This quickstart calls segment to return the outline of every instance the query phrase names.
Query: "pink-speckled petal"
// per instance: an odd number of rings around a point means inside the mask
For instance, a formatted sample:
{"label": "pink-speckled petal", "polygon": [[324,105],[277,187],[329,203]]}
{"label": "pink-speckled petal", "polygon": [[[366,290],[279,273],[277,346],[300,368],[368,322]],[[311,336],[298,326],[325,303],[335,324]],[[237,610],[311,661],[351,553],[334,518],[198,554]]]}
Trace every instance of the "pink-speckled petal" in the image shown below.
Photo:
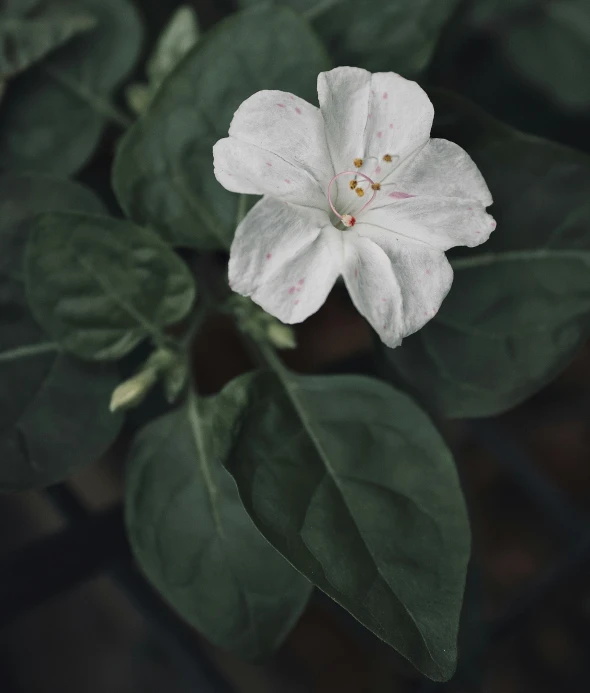
{"label": "pink-speckled petal", "polygon": [[229,131],[229,137],[221,140],[214,146],[214,170],[218,181],[230,191],[251,194],[268,194],[293,203],[327,209],[326,190],[328,182],[334,174],[325,139],[323,120],[318,108],[295,96],[279,91],[260,91],[244,101],[235,113]]}
{"label": "pink-speckled petal", "polygon": [[271,197],[265,197],[255,205],[238,227],[230,252],[229,277],[233,290],[251,298],[268,312],[287,324],[301,322],[321,307],[341,271],[342,249],[342,232],[335,229],[330,222],[327,213],[314,209],[285,204]]}

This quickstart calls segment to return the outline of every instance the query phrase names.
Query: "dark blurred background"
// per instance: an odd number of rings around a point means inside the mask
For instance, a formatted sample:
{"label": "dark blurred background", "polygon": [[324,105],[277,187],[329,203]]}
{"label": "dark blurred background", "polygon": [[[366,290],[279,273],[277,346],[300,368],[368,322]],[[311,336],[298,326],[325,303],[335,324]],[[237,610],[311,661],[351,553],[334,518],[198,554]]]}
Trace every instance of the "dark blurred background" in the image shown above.
{"label": "dark blurred background", "polygon": [[[478,421],[438,422],[454,451],[471,514],[473,533],[473,552],[462,624],[458,674],[448,685],[427,683],[394,653],[323,596],[317,593],[297,627],[271,662],[248,665],[210,645],[175,616],[144,581],[135,568],[125,539],[120,508],[125,449],[136,423],[133,415],[121,440],[107,456],[57,488],[0,498],[0,693],[271,692],[327,691],[376,693],[443,690],[467,693],[587,692],[590,685],[590,349],[587,345],[562,375],[532,399],[499,418]],[[590,112],[563,108],[516,73],[498,45],[502,27],[492,21],[467,29],[462,20],[463,6],[441,41],[424,83],[459,92],[514,127],[590,152]],[[285,360],[301,372],[371,371],[371,334],[338,287],[321,311],[297,329],[300,347]],[[206,325],[195,346],[195,366],[203,391],[213,392],[251,365],[230,324],[219,317]],[[115,132],[107,131],[99,151],[79,177],[107,195]],[[140,5],[148,27],[147,51],[179,1],[143,0]],[[203,30],[235,8],[231,0],[193,0]]]}

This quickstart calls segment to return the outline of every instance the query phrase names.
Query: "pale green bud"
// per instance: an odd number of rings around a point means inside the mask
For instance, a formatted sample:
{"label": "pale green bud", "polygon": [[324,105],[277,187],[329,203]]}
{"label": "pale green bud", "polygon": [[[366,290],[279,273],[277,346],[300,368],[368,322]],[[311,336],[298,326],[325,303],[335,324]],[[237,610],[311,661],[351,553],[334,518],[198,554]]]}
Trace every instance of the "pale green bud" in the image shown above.
{"label": "pale green bud", "polygon": [[294,330],[290,327],[275,320],[267,326],[267,337],[272,345],[279,349],[294,349],[297,345]]}
{"label": "pale green bud", "polygon": [[141,371],[129,379],[120,384],[113,392],[109,408],[111,412],[127,409],[136,406],[141,403],[156,382],[158,376],[156,369],[150,368]]}

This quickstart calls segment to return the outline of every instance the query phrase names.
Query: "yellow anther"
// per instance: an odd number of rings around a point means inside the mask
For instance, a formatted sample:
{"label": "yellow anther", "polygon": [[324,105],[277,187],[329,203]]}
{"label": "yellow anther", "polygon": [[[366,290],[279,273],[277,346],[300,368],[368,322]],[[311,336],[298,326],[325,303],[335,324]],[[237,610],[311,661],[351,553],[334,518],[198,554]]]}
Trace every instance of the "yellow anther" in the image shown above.
{"label": "yellow anther", "polygon": [[361,188],[357,187],[355,191],[356,193],[359,197],[363,197],[365,193],[364,194],[364,190]]}
{"label": "yellow anther", "polygon": [[383,160],[388,163],[392,162],[392,156],[389,154],[387,154],[383,156]]}
{"label": "yellow anther", "polygon": [[362,167],[363,163],[363,159],[359,158],[355,158],[353,162],[354,166],[357,168],[358,168]]}
{"label": "yellow anther", "polygon": [[351,190],[354,190],[357,186],[357,182],[356,180],[352,180],[349,182],[349,186]]}
{"label": "yellow anther", "polygon": [[382,188],[381,187],[380,183],[373,183],[371,186],[371,187],[374,191],[378,191]]}

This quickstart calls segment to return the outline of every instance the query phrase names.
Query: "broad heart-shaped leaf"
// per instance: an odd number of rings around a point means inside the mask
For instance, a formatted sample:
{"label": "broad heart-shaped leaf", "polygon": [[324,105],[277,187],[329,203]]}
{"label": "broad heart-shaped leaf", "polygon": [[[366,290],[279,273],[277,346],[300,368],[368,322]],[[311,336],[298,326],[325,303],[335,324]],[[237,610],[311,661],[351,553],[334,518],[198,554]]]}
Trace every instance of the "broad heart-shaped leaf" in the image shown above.
{"label": "broad heart-shaped leaf", "polygon": [[484,175],[495,201],[491,211],[499,223],[489,242],[477,248],[455,253],[452,262],[455,272],[454,283],[437,316],[427,326],[393,350],[378,346],[384,370],[442,414],[451,417],[474,417],[495,415],[521,402],[549,382],[566,365],[590,333],[590,157],[554,143],[520,133],[496,121],[471,104],[449,94],[432,95],[436,113],[434,134],[456,142],[469,152]]}
{"label": "broad heart-shaped leaf", "polygon": [[[459,4],[458,0],[273,0],[278,5],[286,5],[300,12],[309,19],[327,45],[336,63],[340,65],[353,65],[373,71],[395,71],[407,77],[415,76],[428,65],[443,27]],[[245,7],[263,3],[269,0],[238,0]]]}
{"label": "broad heart-shaped leaf", "polygon": [[89,191],[74,183],[38,176],[16,175],[0,177],[0,383],[0,491],[17,491],[49,485],[62,480],[76,469],[97,459],[111,444],[119,432],[122,418],[107,411],[110,396],[118,381],[116,369],[111,366],[86,364],[59,352],[56,345],[50,342],[34,320],[26,303],[22,268],[24,249],[32,219],[36,214],[55,207],[91,212],[102,212],[102,205]]}
{"label": "broad heart-shaped leaf", "polygon": [[590,105],[590,80],[588,76],[590,69],[590,3],[586,0],[560,0],[556,2],[537,2],[529,0],[481,0],[474,4],[474,22],[486,20],[500,28],[496,33],[503,53],[513,69],[528,81],[564,107],[575,110],[587,109]]}
{"label": "broad heart-shaped leaf", "polygon": [[77,11],[85,10],[96,19],[97,25],[91,32],[75,38],[44,61],[21,75],[10,84],[0,110],[0,168],[14,170],[32,170],[66,175],[76,172],[92,154],[99,141],[106,119],[119,118],[110,105],[110,99],[113,91],[134,66],[140,51],[142,28],[134,5],[128,0],[76,0]]}
{"label": "broad heart-shaped leaf", "polygon": [[248,659],[260,659],[280,645],[305,607],[312,587],[260,534],[248,516],[240,500],[234,481],[221,464],[231,440],[232,423],[244,404],[249,375],[234,381],[231,395],[202,400],[191,397],[185,406],[149,424],[139,435],[130,451],[126,489],[126,517],[129,536],[134,553],[146,576],[179,613],[215,644]]}
{"label": "broad heart-shaped leaf", "polygon": [[203,35],[199,42],[164,82],[146,114],[128,132],[122,142],[115,163],[113,183],[120,202],[129,216],[140,223],[150,224],[171,244],[202,249],[223,249],[229,246],[246,198],[227,192],[216,180],[213,173],[212,147],[217,140],[227,136],[229,125],[237,107],[252,94],[262,89],[278,89],[294,93],[310,101],[315,101],[317,74],[328,67],[324,49],[304,20],[285,8],[263,7],[235,14]]}
{"label": "broad heart-shaped leaf", "polygon": [[[469,524],[452,456],[429,419],[406,395],[378,381],[358,376],[304,377],[280,371],[281,377],[266,372],[253,379],[247,392],[249,401],[235,425],[226,465],[236,481],[246,509],[262,533],[303,574],[433,680],[447,680],[455,669],[457,631],[469,552]],[[229,399],[235,397],[232,383],[222,395]]]}
{"label": "broad heart-shaped leaf", "polygon": [[87,12],[69,8],[60,5],[56,7],[49,6],[46,11],[31,18],[19,18],[5,17],[0,11],[0,80],[6,80],[23,71],[52,51],[66,43],[74,36],[88,31],[96,26],[96,20]]}
{"label": "broad heart-shaped leaf", "polygon": [[82,358],[104,360],[121,358],[148,335],[157,345],[164,341],[162,328],[180,321],[191,308],[195,295],[194,282],[184,262],[151,230],[109,217],[70,212],[50,212],[37,217],[32,226],[26,261],[27,296],[36,318],[46,331],[68,351]]}

